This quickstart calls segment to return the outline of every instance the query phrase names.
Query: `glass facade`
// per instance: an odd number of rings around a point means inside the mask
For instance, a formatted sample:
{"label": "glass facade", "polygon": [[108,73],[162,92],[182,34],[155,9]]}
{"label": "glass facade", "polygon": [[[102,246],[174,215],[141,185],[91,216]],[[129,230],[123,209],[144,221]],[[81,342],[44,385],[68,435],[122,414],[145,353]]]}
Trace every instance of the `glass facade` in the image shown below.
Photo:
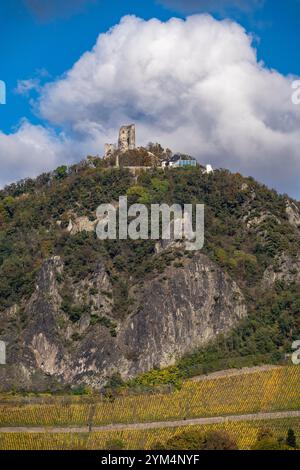
{"label": "glass facade", "polygon": [[186,166],[196,166],[196,163],[198,163],[194,160],[180,160],[175,163],[175,166],[185,167]]}

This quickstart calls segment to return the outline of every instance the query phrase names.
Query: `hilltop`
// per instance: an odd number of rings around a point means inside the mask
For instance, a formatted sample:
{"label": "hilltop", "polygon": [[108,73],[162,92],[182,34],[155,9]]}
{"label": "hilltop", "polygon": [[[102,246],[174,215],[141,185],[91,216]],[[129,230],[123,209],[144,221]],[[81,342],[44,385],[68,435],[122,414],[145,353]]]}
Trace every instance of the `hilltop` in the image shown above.
{"label": "hilltop", "polygon": [[[60,167],[54,172],[9,186],[0,192],[0,340],[7,342],[7,364],[0,367],[1,389],[53,390],[81,385],[99,388],[116,380],[137,380],[146,385],[174,382],[183,377],[234,366],[282,362],[291,351],[292,341],[300,338],[299,310],[300,306],[300,204],[250,179],[222,169],[206,175],[201,166],[186,168],[153,168],[134,174],[127,168],[111,168],[105,160],[93,157],[70,168]],[[100,203],[113,203],[126,194],[130,203],[205,203],[205,244],[202,252],[186,252],[182,244],[165,245],[150,240],[100,241],[95,236],[95,211]],[[168,367],[162,374],[158,369]]]}

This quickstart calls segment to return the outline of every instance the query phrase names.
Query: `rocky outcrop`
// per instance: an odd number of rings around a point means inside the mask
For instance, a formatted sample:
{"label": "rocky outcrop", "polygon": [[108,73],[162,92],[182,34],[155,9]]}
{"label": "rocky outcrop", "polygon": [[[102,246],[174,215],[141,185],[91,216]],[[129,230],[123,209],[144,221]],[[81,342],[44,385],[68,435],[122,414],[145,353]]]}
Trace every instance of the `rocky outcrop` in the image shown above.
{"label": "rocky outcrop", "polygon": [[[113,318],[113,291],[111,282],[104,265],[100,263],[93,275],[73,286],[74,303],[90,302],[90,309],[77,322],[72,323],[61,307],[62,301],[59,280],[64,268],[60,257],[54,257],[44,263],[40,271],[34,293],[24,307],[18,334],[13,333],[9,323],[19,317],[18,306],[7,314],[1,325],[7,344],[7,365],[0,368],[1,389],[15,388],[44,389],[61,385],[84,383],[97,387],[102,386],[110,375],[117,371],[126,379],[151,369],[156,366],[163,367],[174,363],[177,358],[232,328],[247,313],[242,292],[232,279],[204,255],[199,253],[190,258],[183,259],[181,267],[170,266],[159,276],[149,275],[142,286],[132,286],[130,296],[135,299],[133,311],[122,321]],[[115,320],[115,335],[108,327]]]}
{"label": "rocky outcrop", "polygon": [[133,375],[141,371],[145,371],[157,366],[162,367],[172,364],[182,355],[208,342],[219,334],[227,331],[247,314],[242,293],[236,283],[205,256],[198,254],[191,260],[185,260],[181,268],[169,267],[165,272],[162,278],[151,280],[144,288],[138,311],[127,320],[127,325],[121,335],[126,349],[126,356],[130,361],[128,374]]}
{"label": "rocky outcrop", "polygon": [[288,284],[293,283],[300,283],[300,257],[292,257],[285,253],[283,253],[276,258],[273,264],[266,269],[263,276],[263,287],[268,288],[272,288],[277,281],[282,281]]}
{"label": "rocky outcrop", "polygon": [[286,203],[286,212],[288,219],[289,223],[294,227],[299,229],[300,227],[300,210],[298,206],[293,202],[291,200],[287,200]]}
{"label": "rocky outcrop", "polygon": [[71,235],[75,235],[77,233],[84,231],[89,232],[93,232],[95,229],[97,222],[97,220],[91,221],[88,217],[84,216],[80,217],[78,217],[73,220],[70,219],[68,225],[67,230]]}
{"label": "rocky outcrop", "polygon": [[255,211],[249,213],[243,217],[243,221],[248,229],[256,230],[256,231],[260,229],[260,228],[265,222],[270,221],[279,225],[281,225],[281,221],[275,216],[269,212],[265,212],[258,215],[255,215]]}

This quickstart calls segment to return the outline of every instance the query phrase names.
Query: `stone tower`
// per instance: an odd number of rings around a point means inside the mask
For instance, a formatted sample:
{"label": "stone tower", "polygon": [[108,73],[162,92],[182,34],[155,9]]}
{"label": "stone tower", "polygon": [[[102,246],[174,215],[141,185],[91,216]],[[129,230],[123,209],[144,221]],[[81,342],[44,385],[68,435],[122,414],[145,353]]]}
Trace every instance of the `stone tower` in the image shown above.
{"label": "stone tower", "polygon": [[4,341],[0,341],[0,365],[5,365],[6,363],[6,343]]}
{"label": "stone tower", "polygon": [[135,149],[135,126],[136,125],[132,124],[131,125],[123,126],[121,127],[119,132],[118,149],[122,152],[126,152],[127,150],[131,150]]}

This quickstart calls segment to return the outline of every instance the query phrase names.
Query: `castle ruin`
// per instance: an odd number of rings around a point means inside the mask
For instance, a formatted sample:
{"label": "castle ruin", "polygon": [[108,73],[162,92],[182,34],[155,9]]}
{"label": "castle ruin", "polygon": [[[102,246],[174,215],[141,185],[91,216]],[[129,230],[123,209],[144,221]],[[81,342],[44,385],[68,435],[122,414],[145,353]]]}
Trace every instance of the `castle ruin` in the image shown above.
{"label": "castle ruin", "polygon": [[136,144],[135,141],[135,126],[136,125],[132,124],[131,125],[123,126],[121,127],[119,132],[118,149],[122,152],[126,152],[127,150],[131,150],[135,149]]}
{"label": "castle ruin", "polygon": [[[164,169],[171,168],[181,168],[196,167],[198,164],[196,159],[189,155],[178,153],[174,155],[171,150],[167,148],[165,149],[158,143],[150,143],[145,147],[140,147],[136,148],[136,137],[135,124],[121,126],[119,131],[118,144],[110,143],[106,143],[104,149],[105,152],[104,159],[112,160],[108,164],[113,165],[117,168],[120,166],[133,170],[140,169],[146,169],[155,167],[159,167]],[[204,170],[203,168],[203,174],[210,174],[214,172],[212,167],[209,163]],[[134,152],[129,152],[134,150]]]}
{"label": "castle ruin", "polygon": [[0,341],[0,365],[5,365],[6,363],[6,343],[4,341]]}
{"label": "castle ruin", "polygon": [[112,144],[106,143],[104,147],[105,157],[108,157],[114,154],[114,153],[117,149],[117,148],[116,144]]}
{"label": "castle ruin", "polygon": [[135,124],[125,125],[121,127],[119,131],[118,146],[115,144],[105,144],[105,158],[107,158],[114,154],[117,150],[123,153],[129,150],[134,150],[136,147],[135,128]]}

